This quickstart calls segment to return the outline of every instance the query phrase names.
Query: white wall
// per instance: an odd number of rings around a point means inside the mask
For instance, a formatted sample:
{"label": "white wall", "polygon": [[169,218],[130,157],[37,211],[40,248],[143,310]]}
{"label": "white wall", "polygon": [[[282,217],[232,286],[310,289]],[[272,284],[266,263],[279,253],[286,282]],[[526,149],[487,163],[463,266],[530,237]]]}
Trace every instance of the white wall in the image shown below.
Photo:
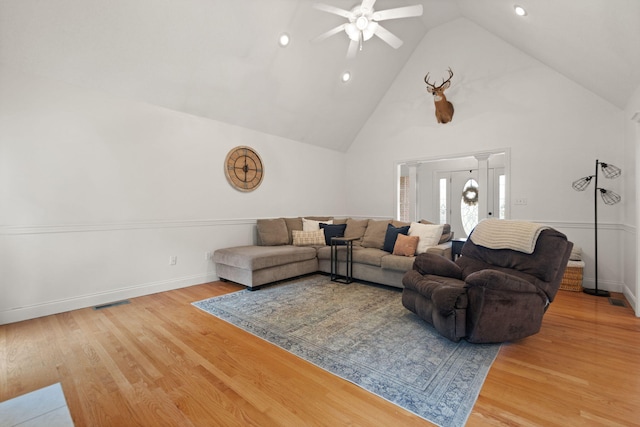
{"label": "white wall", "polygon": [[[402,160],[432,158],[504,148],[511,149],[511,199],[527,198],[528,206],[511,206],[511,217],[546,222],[560,229],[585,250],[587,287],[593,280],[593,192],[577,193],[570,188],[571,181],[592,173],[596,157],[624,167],[623,179],[606,182],[608,187],[624,195],[622,206],[600,208],[600,286],[623,291],[635,304],[637,276],[635,170],[639,162],[637,127],[631,127],[630,114],[640,109],[640,89],[624,112],[462,18],[428,32],[346,155],[254,131],[122,99],[14,71],[5,65],[0,68],[0,324],[216,279],[213,264],[204,257],[205,252],[232,245],[253,243],[255,218],[317,214],[392,217],[395,213],[395,163]],[[266,166],[265,182],[254,193],[235,192],[226,182],[222,164],[227,152],[236,145],[251,145],[261,154]],[[455,74],[447,94],[457,109],[452,123],[436,124],[433,103],[422,82],[425,72],[443,76],[450,65]],[[179,258],[176,266],[167,265],[171,254]]]}
{"label": "white wall", "polygon": [[[321,214],[344,215],[344,154],[198,117],[101,94],[77,87],[24,74],[3,66],[0,74],[0,324],[149,293],[215,280],[214,264],[205,259],[205,253],[221,247],[253,243],[256,218]],[[239,144],[255,147],[265,163],[265,179],[255,192],[242,193],[231,188],[224,175],[223,162],[228,151]],[[171,255],[179,257],[176,266],[167,265]]]}
{"label": "white wall", "polygon": [[[511,218],[545,222],[566,233],[571,240],[585,250],[585,286],[593,285],[593,190],[580,193],[573,191],[570,184],[578,178],[592,174],[596,158],[621,166],[625,164],[623,112],[619,109],[462,17],[433,30],[426,35],[352,145],[347,154],[347,178],[352,184],[348,189],[348,210],[352,215],[394,216],[394,163],[401,160],[421,159],[503,148],[511,148],[510,198],[527,198],[527,206],[511,206]],[[601,203],[599,211],[599,287],[622,291],[628,287],[623,275],[623,248],[620,244],[624,206],[604,207]],[[452,123],[440,124],[436,122],[432,97],[427,94],[423,80],[427,71],[435,78],[445,77],[448,66],[453,69],[452,87],[445,93],[456,107]],[[606,183],[609,188],[621,194],[625,177]]]}
{"label": "white wall", "polygon": [[640,190],[640,183],[637,171],[640,166],[640,123],[640,87],[638,87],[632,96],[625,111],[625,127],[626,131],[625,146],[625,155],[626,183],[624,196],[627,200],[624,219],[625,229],[623,244],[625,253],[625,282],[629,284],[630,292],[626,299],[633,300],[635,305],[636,315],[640,317],[640,305],[638,299],[640,292],[640,280],[637,266],[640,261],[640,252],[638,246],[637,228],[640,212],[637,208],[638,194]]}

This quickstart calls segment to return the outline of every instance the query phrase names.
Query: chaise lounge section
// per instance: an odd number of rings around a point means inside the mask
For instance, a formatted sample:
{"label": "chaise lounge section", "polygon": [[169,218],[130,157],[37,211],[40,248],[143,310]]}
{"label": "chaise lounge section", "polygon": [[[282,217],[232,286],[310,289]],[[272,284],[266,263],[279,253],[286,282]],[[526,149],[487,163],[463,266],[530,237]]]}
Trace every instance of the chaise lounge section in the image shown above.
{"label": "chaise lounge section", "polygon": [[230,248],[214,251],[214,259],[216,266],[216,272],[219,278],[242,284],[252,289],[256,288],[262,285],[318,271],[318,261],[316,248],[310,247],[298,247],[289,245],[283,246],[266,246],[251,245]]}
{"label": "chaise lounge section", "polygon": [[[402,278],[406,272],[412,269],[416,251],[431,253],[450,258],[452,234],[448,225],[439,225],[423,221],[419,223],[407,223],[398,221],[354,218],[340,218],[311,216],[292,218],[258,219],[257,224],[257,244],[215,250],[213,257],[217,276],[224,280],[235,282],[254,290],[263,285],[315,272],[331,273],[331,237],[354,238],[353,251],[353,278],[365,281],[402,288]],[[393,254],[398,235],[402,235],[401,242],[416,242],[415,249],[409,244],[410,255]],[[346,247],[338,247],[338,274],[346,274]]]}

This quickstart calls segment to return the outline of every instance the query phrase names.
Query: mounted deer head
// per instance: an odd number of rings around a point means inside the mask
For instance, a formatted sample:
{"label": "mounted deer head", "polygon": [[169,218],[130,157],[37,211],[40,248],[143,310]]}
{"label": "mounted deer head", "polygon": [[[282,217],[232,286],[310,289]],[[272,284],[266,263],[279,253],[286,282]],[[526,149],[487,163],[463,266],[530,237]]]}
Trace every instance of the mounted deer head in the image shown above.
{"label": "mounted deer head", "polygon": [[443,92],[450,87],[450,81],[453,75],[453,73],[450,68],[448,70],[449,74],[449,78],[445,80],[443,78],[443,83],[437,87],[428,81],[429,73],[425,76],[424,80],[427,85],[427,89],[434,97],[435,113],[438,123],[447,123],[451,121],[454,113],[454,108],[451,102],[448,102]]}

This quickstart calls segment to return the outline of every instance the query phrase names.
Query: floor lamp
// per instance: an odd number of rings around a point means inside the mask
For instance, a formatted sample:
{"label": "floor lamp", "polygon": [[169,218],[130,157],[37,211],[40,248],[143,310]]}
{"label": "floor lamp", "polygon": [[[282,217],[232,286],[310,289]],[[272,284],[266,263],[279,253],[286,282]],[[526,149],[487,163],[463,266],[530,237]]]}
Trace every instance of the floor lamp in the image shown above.
{"label": "floor lamp", "polygon": [[606,178],[613,179],[619,177],[622,173],[621,169],[613,165],[596,160],[595,167],[595,171],[594,175],[587,176],[573,182],[572,186],[575,191],[584,191],[589,185],[592,179],[595,180],[594,197],[594,219],[595,241],[595,289],[584,288],[583,292],[591,295],[609,297],[610,293],[608,291],[598,289],[598,240],[597,193],[600,192],[601,197],[605,204],[609,205],[613,205],[621,201],[621,196],[610,190],[603,189],[598,187],[598,165]]}

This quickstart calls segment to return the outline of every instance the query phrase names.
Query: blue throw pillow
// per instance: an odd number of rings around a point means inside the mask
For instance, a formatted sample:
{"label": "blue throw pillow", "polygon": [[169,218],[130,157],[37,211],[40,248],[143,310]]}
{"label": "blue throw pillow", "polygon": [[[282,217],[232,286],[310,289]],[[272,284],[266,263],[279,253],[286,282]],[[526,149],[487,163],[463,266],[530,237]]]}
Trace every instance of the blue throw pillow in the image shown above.
{"label": "blue throw pillow", "polygon": [[330,224],[320,223],[319,225],[321,229],[324,229],[325,239],[327,245],[331,245],[331,237],[344,237],[345,230],[346,228],[346,224]]}
{"label": "blue throw pillow", "polygon": [[408,235],[408,233],[410,226],[396,227],[389,223],[388,225],[383,246],[384,251],[392,253],[397,239],[398,234]]}

